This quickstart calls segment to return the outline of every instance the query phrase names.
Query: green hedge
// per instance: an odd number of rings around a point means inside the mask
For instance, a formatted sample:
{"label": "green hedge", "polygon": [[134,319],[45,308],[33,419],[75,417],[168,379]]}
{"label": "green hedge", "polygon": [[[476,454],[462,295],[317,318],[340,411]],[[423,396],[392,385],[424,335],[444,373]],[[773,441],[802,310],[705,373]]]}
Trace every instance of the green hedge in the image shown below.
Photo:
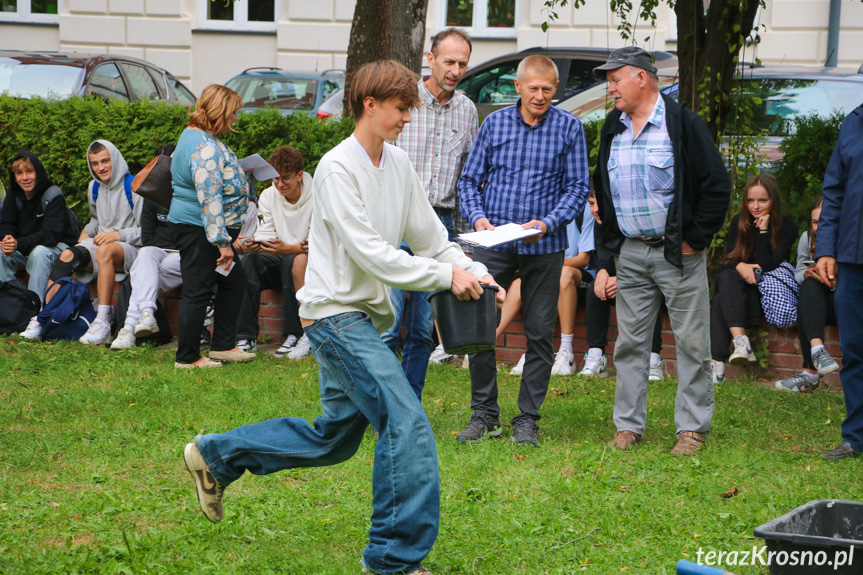
{"label": "green hedge", "polygon": [[[64,191],[71,205],[85,223],[89,217],[85,197],[90,177],[85,156],[88,145],[95,139],[106,139],[114,143],[123,154],[133,174],[146,165],[160,145],[176,143],[188,120],[188,110],[182,106],[146,102],[126,103],[87,98],[74,98],[62,101],[26,100],[0,94],[0,179],[8,189],[10,182],[9,165],[19,150],[26,149],[36,154],[44,164],[49,175]],[[253,114],[241,114],[235,126],[236,132],[228,134],[224,140],[241,158],[254,152],[266,157],[281,144],[293,145],[305,156],[308,171],[313,172],[321,156],[352,132],[354,123],[350,118],[322,123],[312,116],[283,116],[273,109]]]}

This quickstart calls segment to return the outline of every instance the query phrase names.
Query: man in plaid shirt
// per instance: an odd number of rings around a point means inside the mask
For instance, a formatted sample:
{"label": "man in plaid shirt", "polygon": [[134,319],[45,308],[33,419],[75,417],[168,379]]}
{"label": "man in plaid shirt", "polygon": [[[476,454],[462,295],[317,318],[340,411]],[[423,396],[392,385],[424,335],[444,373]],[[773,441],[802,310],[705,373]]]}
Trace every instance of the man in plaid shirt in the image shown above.
{"label": "man in plaid shirt", "polygon": [[[664,296],[677,346],[678,387],[675,415],[678,441],[672,451],[675,456],[693,454],[704,444],[712,419],[714,400],[709,347],[709,311],[706,266],[706,249],[723,223],[730,199],[731,183],[718,149],[699,116],[659,92],[656,71],[650,53],[631,45],[611,52],[606,64],[593,70],[597,76],[609,80],[608,92],[616,101],[602,128],[594,182],[601,223],[595,228],[600,261],[610,262],[613,255],[617,278],[617,319],[618,337],[613,354],[617,373],[614,421],[617,431],[610,444],[623,451],[643,438],[647,412],[648,365],[654,319]],[[608,275],[599,271],[594,286],[597,295],[604,294]]]}
{"label": "man in plaid shirt", "polygon": [[[516,105],[496,111],[488,116],[479,131],[458,185],[462,213],[478,232],[511,222],[543,232],[524,240],[487,249],[475,248],[474,259],[485,264],[500,284],[508,289],[517,271],[522,281],[522,306],[527,346],[518,403],[520,413],[512,419],[512,439],[519,445],[537,445],[539,410],[547,393],[553,361],[552,339],[556,322],[561,272],[568,242],[566,226],[584,207],[589,191],[588,159],[583,126],[576,117],[550,105],[560,82],[555,63],[544,56],[534,55],[521,60],[514,85],[521,96]],[[491,350],[470,355],[472,417],[457,439],[462,442],[479,441],[484,435],[500,436],[500,427],[495,352]]]}
{"label": "man in plaid shirt", "polygon": [[[405,126],[397,141],[396,145],[406,151],[439,218],[449,232],[451,241],[455,236],[454,218],[458,209],[456,184],[477,131],[478,117],[475,105],[464,94],[454,91],[467,67],[472,48],[469,35],[456,28],[447,28],[433,38],[427,58],[432,74],[418,82],[421,105],[411,111],[411,122]],[[434,320],[427,293],[414,292],[406,299],[407,291],[392,287],[390,298],[396,314],[395,325],[381,336],[393,352],[397,351],[401,321],[404,315],[406,332],[401,365],[412,388],[420,399],[424,385],[428,363],[434,347],[432,339]],[[403,243],[402,248],[410,252],[409,246]]]}

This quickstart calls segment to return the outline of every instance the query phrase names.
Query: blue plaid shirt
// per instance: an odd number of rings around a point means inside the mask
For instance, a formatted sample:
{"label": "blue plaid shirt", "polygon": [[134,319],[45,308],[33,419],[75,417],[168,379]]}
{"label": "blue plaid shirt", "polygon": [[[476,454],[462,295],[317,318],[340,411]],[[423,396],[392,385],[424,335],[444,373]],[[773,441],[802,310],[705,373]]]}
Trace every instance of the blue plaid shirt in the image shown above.
{"label": "blue plaid shirt", "polygon": [[574,115],[552,107],[535,126],[528,125],[520,115],[521,99],[514,105],[490,114],[481,125],[458,184],[461,212],[473,227],[480,218],[486,218],[495,226],[510,223],[522,224],[535,219],[540,220],[548,227],[548,233],[538,243],[530,244],[520,241],[492,248],[501,251],[515,250],[521,254],[548,254],[566,250],[568,245],[566,226],[583,207],[589,192],[588,156],[582,124]]}

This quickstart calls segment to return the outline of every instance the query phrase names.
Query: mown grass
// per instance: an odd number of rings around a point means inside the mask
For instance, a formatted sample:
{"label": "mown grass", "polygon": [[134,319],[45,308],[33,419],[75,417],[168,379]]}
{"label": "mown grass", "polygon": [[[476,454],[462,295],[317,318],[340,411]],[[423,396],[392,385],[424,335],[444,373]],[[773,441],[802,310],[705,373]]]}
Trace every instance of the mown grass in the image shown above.
{"label": "mown grass", "polygon": [[[243,573],[357,573],[369,523],[374,439],[368,434],[355,458],[336,467],[295,470],[265,477],[247,476],[227,488],[225,521],[215,526],[201,516],[181,455],[183,445],[197,433],[219,431],[287,414],[312,419],[319,414],[316,365],[312,359],[292,363],[264,356],[254,363],[209,370],[174,372],[172,350],[141,349],[120,354],[72,343],[24,344],[7,337],[0,340],[0,573]],[[647,442],[624,454],[604,448],[613,433],[614,381],[554,377],[544,408],[538,449],[515,449],[505,429],[504,439],[463,446],[453,438],[469,417],[469,377],[465,369],[431,367],[423,401],[437,438],[442,480],[442,521],[440,535],[425,565],[436,574],[670,574],[681,557],[695,560],[696,550],[743,550],[762,543],[752,535],[753,528],[808,501],[823,498],[863,500],[862,460],[828,463],[818,453],[836,444],[844,411],[842,395],[777,393],[749,381],[730,382],[717,388],[715,417],[707,448],[697,458],[673,459],[675,380],[650,385]],[[503,417],[514,416],[519,381],[502,373],[500,380]],[[736,567],[735,574],[767,573],[767,567]],[[734,487],[736,496],[720,497]]]}

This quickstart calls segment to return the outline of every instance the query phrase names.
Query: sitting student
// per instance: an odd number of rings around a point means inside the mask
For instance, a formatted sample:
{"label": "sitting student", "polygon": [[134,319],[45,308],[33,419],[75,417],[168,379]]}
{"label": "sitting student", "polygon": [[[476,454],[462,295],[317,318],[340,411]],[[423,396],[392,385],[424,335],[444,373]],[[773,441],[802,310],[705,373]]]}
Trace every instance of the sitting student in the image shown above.
{"label": "sitting student", "polygon": [[310,348],[307,336],[303,333],[295,292],[303,287],[308,253],[308,238],[313,205],[311,176],[303,172],[304,160],[300,152],[289,146],[280,146],[267,160],[281,175],[273,179],[273,185],[262,192],[259,203],[260,222],[253,237],[248,237],[244,246],[246,253],[242,260],[246,272],[248,296],[241,305],[238,323],[238,348],[255,352],[258,332],[258,315],[262,290],[275,288],[283,290],[283,329],[284,343],[275,351],[275,356],[299,359],[309,354]]}
{"label": "sitting student", "polygon": [[[778,183],[773,175],[762,174],[752,177],[745,186],[739,213],[732,218],[728,228],[725,266],[716,279],[715,291],[711,306],[710,334],[713,378],[714,385],[725,380],[725,361],[735,365],[743,365],[757,361],[745,331],[746,327],[757,327],[761,320],[761,298],[757,283],[762,273],[770,272],[789,260],[791,248],[797,236],[798,227],[790,218],[783,217]],[[733,340],[734,351],[729,355],[729,347]]]}
{"label": "sitting student", "polygon": [[[593,280],[586,290],[585,316],[588,350],[586,354],[583,369],[579,372],[578,376],[604,378],[608,375],[605,349],[608,344],[608,334],[611,306],[615,305],[617,292],[617,279],[612,258],[603,258],[597,265],[598,269]],[[661,349],[661,317],[658,313],[653,332],[648,381],[660,381],[664,374],[663,361],[660,355]],[[595,195],[592,189],[588,200],[591,214],[596,223],[600,223]]]}
{"label": "sitting student", "polygon": [[824,347],[824,337],[825,325],[837,325],[834,304],[834,293],[832,288],[823,282],[816,270],[814,258],[817,229],[822,207],[823,198],[819,196],[813,205],[810,214],[810,228],[802,234],[798,244],[797,263],[795,278],[800,285],[798,304],[798,321],[797,328],[800,348],[803,356],[803,371],[776,383],[776,388],[795,392],[812,390],[817,388],[821,376],[838,370],[839,366]]}
{"label": "sitting student", "polygon": [[29,151],[21,151],[13,159],[10,170],[10,188],[4,202],[4,208],[0,217],[0,281],[11,281],[17,272],[24,268],[29,275],[28,289],[43,298],[51,267],[61,251],[76,241],[76,232],[69,216],[65,199],[59,188],[53,185],[39,159]]}
{"label": "sitting student", "polygon": [[[98,313],[88,330],[78,341],[85,344],[100,344],[111,338],[111,304],[115,281],[122,281],[131,268],[141,244],[141,217],[143,198],[132,193],[126,178],[131,179],[127,165],[122,155],[112,143],[106,140],[98,140],[90,144],[87,153],[89,170],[94,179],[89,186],[87,195],[91,218],[78,239],[78,244],[71,248],[64,250],[52,268],[49,280],[55,280],[75,274],[78,281],[88,283],[97,276]],[[32,322],[20,337],[27,339],[40,338],[42,329],[38,322]],[[50,301],[57,288],[51,286],[46,293],[45,302]]]}

